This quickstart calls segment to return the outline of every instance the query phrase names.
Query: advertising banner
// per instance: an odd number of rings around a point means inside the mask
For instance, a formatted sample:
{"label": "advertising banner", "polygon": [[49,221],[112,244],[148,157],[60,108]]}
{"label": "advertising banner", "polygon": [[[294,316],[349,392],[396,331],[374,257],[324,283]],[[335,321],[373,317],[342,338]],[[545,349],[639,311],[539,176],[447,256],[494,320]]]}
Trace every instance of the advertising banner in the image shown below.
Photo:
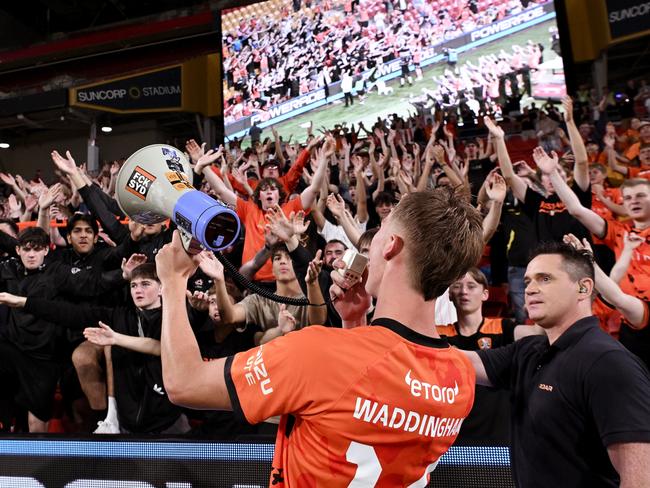
{"label": "advertising banner", "polygon": [[[201,488],[206,487],[243,488],[262,488],[268,486],[274,447],[271,443],[231,443],[115,440],[109,441],[39,439],[35,440],[9,439],[0,441],[0,488]],[[431,474],[430,487],[457,487],[488,486],[484,484],[475,484],[475,480],[490,480],[489,486],[499,488],[514,487],[511,476],[508,449],[504,447],[476,447],[454,446],[442,457],[438,466]]]}
{"label": "advertising banner", "polygon": [[112,112],[124,113],[180,110],[182,105],[182,69],[179,65],[160,70],[114,79],[70,89],[70,105]]}
{"label": "advertising banner", "polygon": [[606,0],[607,14],[611,41],[615,41],[625,39],[642,36],[650,32],[650,1],[636,0]]}

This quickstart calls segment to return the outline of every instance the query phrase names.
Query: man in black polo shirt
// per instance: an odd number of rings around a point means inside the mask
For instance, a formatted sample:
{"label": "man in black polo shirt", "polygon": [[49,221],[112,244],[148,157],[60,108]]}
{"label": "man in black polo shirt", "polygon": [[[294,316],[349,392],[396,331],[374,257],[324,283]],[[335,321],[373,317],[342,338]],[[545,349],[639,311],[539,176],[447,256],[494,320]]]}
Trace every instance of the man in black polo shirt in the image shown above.
{"label": "man in black polo shirt", "polygon": [[650,486],[650,382],[650,373],[638,359],[598,327],[598,319],[591,315],[591,297],[594,285],[594,270],[591,256],[562,243],[545,243],[536,251],[526,270],[526,305],[530,319],[545,329],[546,336],[527,337],[510,345],[497,349],[467,353],[477,372],[477,383],[511,390],[511,453],[514,479],[518,487],[615,487],[633,487]]}

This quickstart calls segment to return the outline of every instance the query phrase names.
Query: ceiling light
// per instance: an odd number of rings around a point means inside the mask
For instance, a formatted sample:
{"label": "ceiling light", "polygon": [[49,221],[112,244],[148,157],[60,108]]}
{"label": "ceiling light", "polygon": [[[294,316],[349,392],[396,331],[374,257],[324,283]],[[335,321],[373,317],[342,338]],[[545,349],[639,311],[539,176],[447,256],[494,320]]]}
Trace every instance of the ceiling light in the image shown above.
{"label": "ceiling light", "polygon": [[0,142],[0,149],[6,149],[10,148],[10,144],[7,142]]}
{"label": "ceiling light", "polygon": [[101,131],[105,133],[109,133],[112,132],[113,128],[109,125],[102,125],[101,127]]}

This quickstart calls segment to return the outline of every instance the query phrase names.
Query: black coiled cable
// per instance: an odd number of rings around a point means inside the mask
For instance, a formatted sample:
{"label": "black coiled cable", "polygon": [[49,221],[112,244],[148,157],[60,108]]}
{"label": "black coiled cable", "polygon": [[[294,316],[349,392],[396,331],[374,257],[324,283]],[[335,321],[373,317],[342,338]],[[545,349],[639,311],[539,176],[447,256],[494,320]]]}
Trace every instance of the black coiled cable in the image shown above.
{"label": "black coiled cable", "polygon": [[327,303],[319,304],[313,304],[309,302],[307,298],[296,298],[281,296],[276,294],[268,289],[257,284],[242,275],[236,267],[220,252],[214,252],[215,256],[223,265],[225,269],[237,284],[272,301],[289,305],[300,306],[325,306]]}

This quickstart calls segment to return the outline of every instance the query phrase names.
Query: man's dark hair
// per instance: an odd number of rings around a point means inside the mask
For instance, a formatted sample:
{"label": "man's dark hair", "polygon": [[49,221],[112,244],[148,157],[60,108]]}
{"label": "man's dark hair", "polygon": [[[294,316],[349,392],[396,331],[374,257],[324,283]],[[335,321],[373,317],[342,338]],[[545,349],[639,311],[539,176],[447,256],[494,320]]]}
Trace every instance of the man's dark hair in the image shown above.
{"label": "man's dark hair", "polygon": [[585,250],[579,250],[568,244],[561,242],[552,241],[550,242],[542,242],[531,252],[529,261],[540,255],[558,255],[562,258],[563,264],[563,268],[567,273],[572,281],[577,282],[582,279],[587,278],[594,280],[595,275],[593,262],[594,258],[592,252]]}
{"label": "man's dark hair", "polygon": [[374,200],[375,207],[386,204],[393,205],[395,204],[395,198],[393,194],[389,192],[385,191],[382,191],[378,193],[376,198]]}
{"label": "man's dark hair", "polygon": [[67,228],[68,233],[71,233],[76,223],[81,221],[87,223],[92,229],[94,234],[97,235],[99,232],[99,230],[97,222],[94,218],[87,214],[80,213],[76,213],[68,219],[66,228]]}
{"label": "man's dark hair", "polygon": [[20,232],[17,239],[19,247],[28,247],[41,248],[48,247],[50,242],[48,233],[40,227],[29,227]]}
{"label": "man's dark hair", "polygon": [[148,279],[160,282],[160,281],[157,275],[155,263],[145,263],[138,266],[132,271],[130,280],[141,279]]}
{"label": "man's dark hair", "polygon": [[343,248],[347,250],[348,248],[346,244],[342,241],[338,239],[332,239],[328,241],[327,240],[326,246],[330,244],[340,244],[344,247]]}
{"label": "man's dark hair", "polygon": [[287,195],[283,187],[277,179],[269,177],[261,179],[258,184],[253,193],[252,198],[255,203],[261,208],[260,193],[262,190],[266,190],[268,188],[277,188],[279,192],[279,204],[282,204],[285,200]]}
{"label": "man's dark hair", "polygon": [[279,242],[273,245],[272,245],[270,249],[271,259],[272,261],[274,259],[276,255],[281,254],[279,253],[285,254],[288,256],[290,255],[289,251],[285,243],[281,242]]}
{"label": "man's dark hair", "polygon": [[5,224],[9,226],[13,231],[16,236],[19,234],[19,228],[15,221],[14,221],[10,219],[0,219],[0,224]]}

